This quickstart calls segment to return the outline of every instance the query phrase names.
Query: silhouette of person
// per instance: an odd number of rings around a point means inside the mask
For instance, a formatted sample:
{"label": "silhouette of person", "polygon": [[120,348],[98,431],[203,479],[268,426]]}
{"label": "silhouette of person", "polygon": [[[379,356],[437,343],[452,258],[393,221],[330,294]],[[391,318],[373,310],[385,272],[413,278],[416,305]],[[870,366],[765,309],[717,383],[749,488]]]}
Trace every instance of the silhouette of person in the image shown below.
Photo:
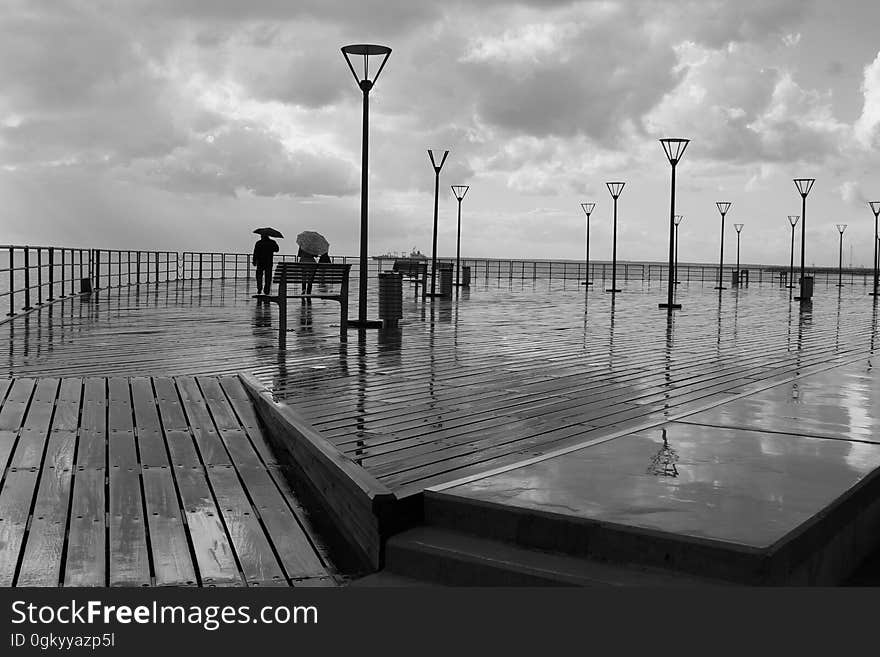
{"label": "silhouette of person", "polygon": [[[304,262],[317,263],[315,255],[304,250],[300,247],[297,254],[298,262]],[[305,277],[302,283],[302,294],[312,294],[312,283],[310,279],[307,283]],[[310,300],[303,299],[303,303],[310,303]],[[312,277],[314,277],[314,272],[312,272]]]}
{"label": "silhouette of person", "polygon": [[264,234],[255,244],[253,252],[252,263],[256,268],[257,294],[262,294],[269,295],[272,278],[273,256],[279,249],[277,242],[276,242]]}

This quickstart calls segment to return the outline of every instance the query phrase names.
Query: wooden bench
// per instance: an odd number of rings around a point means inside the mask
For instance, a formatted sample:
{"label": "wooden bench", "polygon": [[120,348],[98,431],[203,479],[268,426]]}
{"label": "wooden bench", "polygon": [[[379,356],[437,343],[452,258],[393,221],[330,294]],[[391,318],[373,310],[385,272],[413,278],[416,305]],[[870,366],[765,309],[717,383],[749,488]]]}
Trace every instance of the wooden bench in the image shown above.
{"label": "wooden bench", "polygon": [[[300,262],[281,262],[276,265],[272,280],[277,285],[277,294],[265,298],[279,304],[279,348],[285,349],[286,345],[287,309],[287,299],[296,298],[305,300],[318,299],[332,300],[340,303],[340,336],[347,337],[349,278],[351,264]],[[338,291],[327,291],[331,287],[336,287]],[[316,292],[314,286],[320,287]]]}
{"label": "wooden bench", "polygon": [[405,278],[409,279],[414,283],[416,296],[418,296],[418,286],[422,285],[422,295],[424,299],[426,293],[427,271],[427,261],[418,259],[396,259],[393,265],[393,271],[396,273],[401,273]]}

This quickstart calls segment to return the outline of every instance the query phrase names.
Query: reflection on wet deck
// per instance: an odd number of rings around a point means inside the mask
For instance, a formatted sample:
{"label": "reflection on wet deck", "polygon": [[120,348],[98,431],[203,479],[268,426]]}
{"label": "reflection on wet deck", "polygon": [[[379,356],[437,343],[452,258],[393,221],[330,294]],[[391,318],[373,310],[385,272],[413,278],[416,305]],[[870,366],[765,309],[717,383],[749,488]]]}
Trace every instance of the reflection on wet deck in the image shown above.
{"label": "reflection on wet deck", "polygon": [[709,409],[788,379],[870,356],[874,347],[877,309],[861,287],[817,296],[811,309],[802,312],[797,303],[790,304],[787,290],[766,287],[725,291],[723,296],[697,285],[683,285],[679,293],[684,308],[670,320],[656,307],[664,292],[658,284],[633,284],[611,306],[611,296],[563,281],[476,286],[452,300],[417,301],[405,290],[404,319],[400,331],[351,332],[346,343],[338,338],[338,308],[333,304],[291,305],[287,353],[278,353],[276,342],[277,307],[255,303],[242,281],[229,281],[185,282],[98,294],[88,301],[65,301],[0,327],[9,345],[5,368],[9,375],[109,376],[252,373],[311,422],[320,433],[400,495],[611,434],[636,430]]}

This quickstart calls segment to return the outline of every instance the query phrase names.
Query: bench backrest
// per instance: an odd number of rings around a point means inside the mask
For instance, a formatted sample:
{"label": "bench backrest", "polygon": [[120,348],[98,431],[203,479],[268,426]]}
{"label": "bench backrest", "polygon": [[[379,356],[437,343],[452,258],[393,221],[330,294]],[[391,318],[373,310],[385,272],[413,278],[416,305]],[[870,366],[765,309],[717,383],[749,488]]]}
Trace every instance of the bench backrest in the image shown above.
{"label": "bench backrest", "polygon": [[419,260],[398,259],[394,261],[393,270],[395,272],[399,272],[405,275],[412,276],[424,276],[427,272],[427,262]]}
{"label": "bench backrest", "polygon": [[281,262],[276,265],[273,276],[273,280],[276,284],[280,282],[283,275],[288,284],[297,283],[316,283],[341,285],[344,281],[348,280],[351,264],[330,263],[294,262]]}

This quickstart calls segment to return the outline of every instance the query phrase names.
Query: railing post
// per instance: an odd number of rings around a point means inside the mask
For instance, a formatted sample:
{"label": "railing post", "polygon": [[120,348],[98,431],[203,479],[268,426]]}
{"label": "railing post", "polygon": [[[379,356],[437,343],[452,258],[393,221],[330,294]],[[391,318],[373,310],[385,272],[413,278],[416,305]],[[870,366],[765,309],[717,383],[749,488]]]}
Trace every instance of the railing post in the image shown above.
{"label": "railing post", "polygon": [[84,272],[84,253],[83,249],[78,249],[79,257],[79,277],[81,281],[84,277],[85,279]]}
{"label": "railing post", "polygon": [[9,311],[6,316],[15,316],[16,314],[14,310],[14,250],[11,245],[9,248],[9,264],[8,268],[9,272]]}
{"label": "railing post", "polygon": [[159,282],[159,255],[158,251],[154,254],[155,266],[155,283],[158,284]]}
{"label": "railing post", "polygon": [[76,278],[75,263],[74,250],[70,249],[70,265],[71,269],[69,278],[71,287],[70,290],[70,295],[72,296],[76,294]]}
{"label": "railing post", "polygon": [[42,271],[42,247],[37,247],[37,297],[38,295],[37,305],[39,306],[43,305],[42,296],[42,288],[43,282]]}
{"label": "railing post", "polygon": [[95,249],[94,252],[95,281],[95,290],[100,289],[100,249]]}
{"label": "railing post", "polygon": [[140,285],[141,279],[141,252],[138,250],[136,253],[137,260],[136,263],[136,269],[137,285]]}
{"label": "railing post", "polygon": [[54,301],[54,247],[49,247],[48,252],[48,258],[49,262],[48,264],[49,270],[49,293],[47,301],[51,302]]}
{"label": "railing post", "polygon": [[62,246],[61,251],[61,261],[60,265],[61,273],[61,298],[65,298],[66,294],[65,286],[66,282],[66,271],[65,250]]}
{"label": "railing post", "polygon": [[201,281],[203,277],[203,259],[201,251],[199,254],[199,280]]}
{"label": "railing post", "polygon": [[30,302],[30,277],[29,246],[25,245],[24,248],[24,291],[25,303],[23,310],[27,311],[32,309]]}

